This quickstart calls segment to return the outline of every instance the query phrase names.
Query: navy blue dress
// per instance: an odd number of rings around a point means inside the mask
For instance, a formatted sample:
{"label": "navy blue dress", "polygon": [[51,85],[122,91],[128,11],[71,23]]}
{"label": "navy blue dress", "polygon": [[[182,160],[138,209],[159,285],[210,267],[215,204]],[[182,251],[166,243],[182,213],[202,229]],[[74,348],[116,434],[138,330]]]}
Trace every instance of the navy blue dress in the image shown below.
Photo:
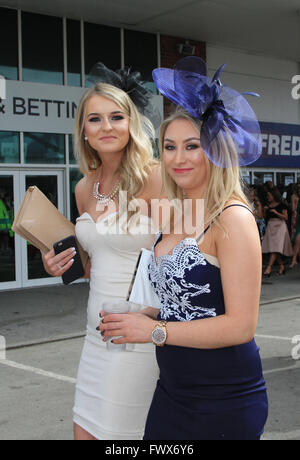
{"label": "navy blue dress", "polygon": [[[144,440],[259,440],[262,435],[268,412],[268,403],[259,350],[253,338],[250,343],[218,349],[200,349],[167,345],[155,349],[160,371],[160,375],[147,419]],[[172,254],[160,256],[155,260],[153,250],[149,273],[150,281],[161,301],[162,306],[158,318],[167,321],[190,321],[223,315],[225,309],[220,270],[215,264],[210,263],[198,247],[197,239],[186,238],[175,247]]]}

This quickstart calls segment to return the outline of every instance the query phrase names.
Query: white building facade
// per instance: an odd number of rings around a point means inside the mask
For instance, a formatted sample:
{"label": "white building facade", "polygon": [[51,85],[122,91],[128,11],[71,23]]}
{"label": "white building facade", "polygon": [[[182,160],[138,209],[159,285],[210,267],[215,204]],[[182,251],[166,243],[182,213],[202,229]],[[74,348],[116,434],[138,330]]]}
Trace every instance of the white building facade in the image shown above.
{"label": "white building facade", "polygon": [[[74,193],[75,186],[81,176],[74,158],[72,139],[75,111],[82,95],[91,84],[87,76],[93,65],[99,60],[114,70],[129,65],[135,70],[139,70],[147,86],[155,93],[155,88],[151,77],[152,69],[158,66],[169,66],[181,57],[172,39],[166,41],[165,31],[136,30],[111,23],[92,22],[83,15],[80,19],[43,13],[31,0],[29,10],[0,7],[0,136],[0,290],[22,288],[61,283],[59,279],[51,278],[44,272],[39,251],[14,234],[10,227],[27,188],[31,185],[37,185],[69,220],[75,222],[77,215]],[[300,110],[299,101],[292,97],[292,78],[300,73],[299,64],[295,61],[275,58],[203,42],[196,42],[196,54],[206,59],[211,75],[223,62],[227,65],[222,75],[222,82],[240,91],[254,91],[261,95],[261,99],[249,98],[262,126],[264,151],[261,160],[243,170],[245,180],[252,184],[261,184],[269,180],[281,187],[300,180]],[[156,94],[158,107],[162,108],[162,97]],[[178,36],[182,37],[179,26]]]}

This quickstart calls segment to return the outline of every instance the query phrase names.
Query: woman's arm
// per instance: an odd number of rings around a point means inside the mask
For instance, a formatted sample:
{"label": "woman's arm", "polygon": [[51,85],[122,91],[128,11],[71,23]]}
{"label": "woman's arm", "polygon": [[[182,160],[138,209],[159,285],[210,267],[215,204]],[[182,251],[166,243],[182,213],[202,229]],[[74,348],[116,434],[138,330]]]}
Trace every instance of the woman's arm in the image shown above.
{"label": "woman's arm", "polygon": [[297,210],[298,203],[299,197],[293,194],[292,197],[292,212],[296,212]]}
{"label": "woman's arm", "polygon": [[[84,177],[76,184],[75,189],[75,196],[76,204],[79,215],[83,214],[85,209],[84,204],[84,199],[85,191],[87,184],[87,177]],[[84,266],[85,272],[82,278],[85,279],[89,279],[90,277],[90,273],[91,263],[90,259],[88,259],[85,268]]]}
{"label": "woman's arm", "polygon": [[[224,237],[222,230],[214,226],[214,233],[221,273],[223,291],[226,310],[225,314],[217,317],[185,322],[167,322],[167,344],[187,347],[207,349],[214,349],[237,345],[251,341],[254,335],[257,323],[261,285],[261,276],[262,262],[260,242],[256,223],[249,211],[241,208],[231,208],[222,213],[221,220],[229,232],[229,238]],[[106,335],[112,335],[109,331],[115,330],[113,334],[124,337],[115,341],[115,343],[151,342],[151,333],[158,321],[132,313],[127,315],[106,315],[100,329],[106,331]]]}
{"label": "woman's arm", "polygon": [[260,201],[257,201],[257,206],[255,210],[255,214],[256,218],[261,219],[265,218],[264,217],[263,209]]}
{"label": "woman's arm", "polygon": [[270,210],[274,216],[274,217],[279,218],[286,221],[288,220],[288,211],[285,209],[283,209],[281,213],[280,213],[274,209],[272,210]]}
{"label": "woman's arm", "polygon": [[157,319],[158,313],[159,313],[159,309],[154,308],[150,307],[147,307],[141,310],[140,309],[140,314],[141,313],[153,319]]}

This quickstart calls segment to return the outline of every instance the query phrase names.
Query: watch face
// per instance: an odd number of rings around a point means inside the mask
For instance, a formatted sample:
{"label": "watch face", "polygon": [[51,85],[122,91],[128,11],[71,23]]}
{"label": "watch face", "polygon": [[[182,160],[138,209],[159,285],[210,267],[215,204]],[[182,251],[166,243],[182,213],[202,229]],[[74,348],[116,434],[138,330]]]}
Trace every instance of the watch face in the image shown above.
{"label": "watch face", "polygon": [[166,334],[164,329],[159,327],[157,327],[153,330],[152,334],[152,338],[154,343],[157,344],[163,344],[166,339]]}

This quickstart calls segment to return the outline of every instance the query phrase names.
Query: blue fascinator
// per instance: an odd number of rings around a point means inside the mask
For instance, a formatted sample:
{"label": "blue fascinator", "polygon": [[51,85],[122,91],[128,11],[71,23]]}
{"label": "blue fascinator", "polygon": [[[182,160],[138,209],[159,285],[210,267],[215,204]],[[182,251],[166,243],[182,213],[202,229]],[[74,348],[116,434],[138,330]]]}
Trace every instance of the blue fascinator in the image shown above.
{"label": "blue fascinator", "polygon": [[[261,154],[262,148],[260,127],[256,116],[243,94],[258,96],[256,93],[248,92],[241,94],[229,87],[221,84],[219,77],[225,66],[221,65],[211,80],[207,75],[207,65],[201,58],[192,56],[184,58],[177,62],[173,69],[163,68],[158,68],[153,71],[153,79],[159,91],[172,102],[182,107],[193,117],[202,121],[200,134],[201,145],[209,159],[217,166],[221,167],[244,166],[255,162]],[[236,149],[227,149],[233,142]],[[221,132],[223,136],[217,136]]]}

